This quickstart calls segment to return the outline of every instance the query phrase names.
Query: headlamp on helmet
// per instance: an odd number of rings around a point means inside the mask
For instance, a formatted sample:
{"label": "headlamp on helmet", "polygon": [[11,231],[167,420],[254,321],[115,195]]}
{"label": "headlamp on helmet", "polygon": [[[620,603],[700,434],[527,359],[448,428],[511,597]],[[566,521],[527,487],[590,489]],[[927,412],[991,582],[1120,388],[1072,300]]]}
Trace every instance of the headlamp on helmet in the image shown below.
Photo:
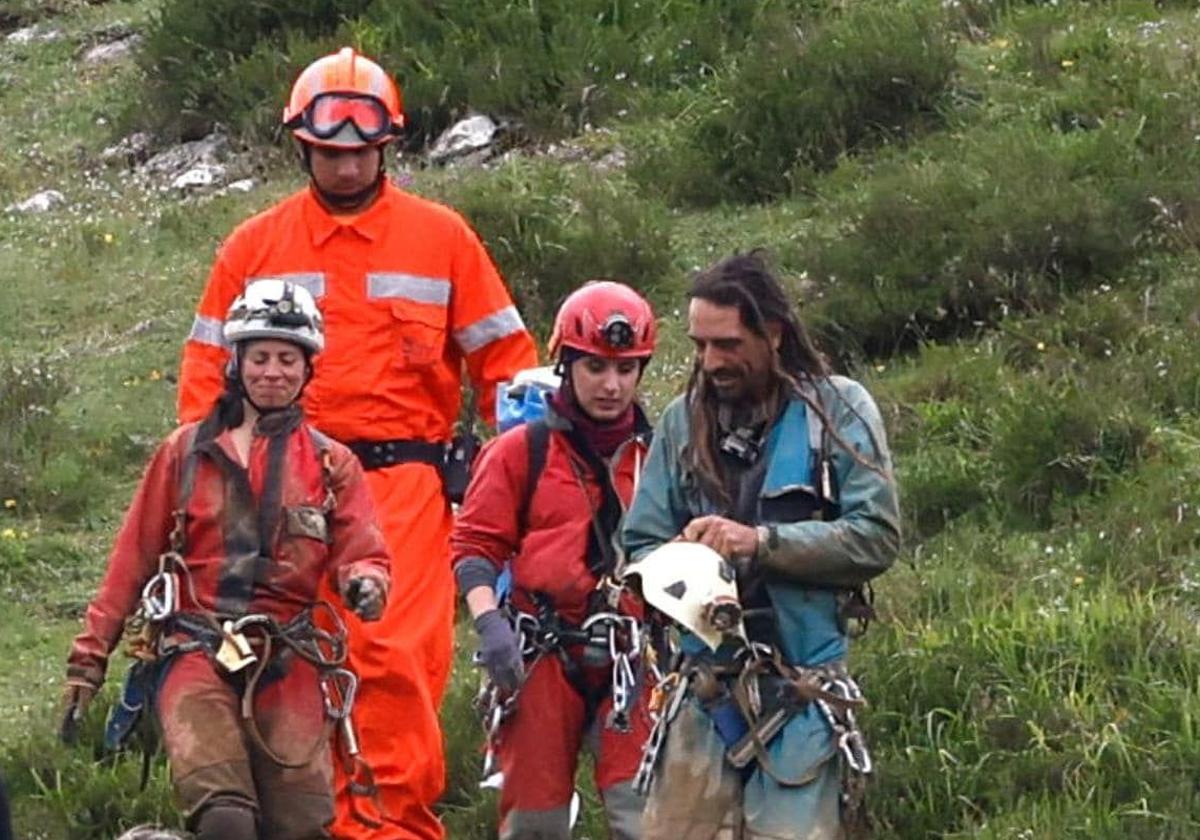
{"label": "headlamp on helmet", "polygon": [[557,357],[566,349],[608,358],[632,358],[647,359],[653,354],[656,340],[656,325],[650,305],[641,295],[625,284],[613,281],[591,281],[567,297],[557,313],[549,348],[552,356]]}
{"label": "headlamp on helmet", "polygon": [[324,348],[323,319],[311,294],[302,286],[276,279],[262,279],[250,283],[229,309],[223,328],[223,337],[231,344],[256,339],[280,339],[296,344],[310,353],[316,353]]}
{"label": "headlamp on helmet", "polygon": [[601,326],[599,330],[602,340],[612,349],[616,351],[624,351],[633,347],[635,340],[634,327],[624,314],[618,312],[611,315]]}

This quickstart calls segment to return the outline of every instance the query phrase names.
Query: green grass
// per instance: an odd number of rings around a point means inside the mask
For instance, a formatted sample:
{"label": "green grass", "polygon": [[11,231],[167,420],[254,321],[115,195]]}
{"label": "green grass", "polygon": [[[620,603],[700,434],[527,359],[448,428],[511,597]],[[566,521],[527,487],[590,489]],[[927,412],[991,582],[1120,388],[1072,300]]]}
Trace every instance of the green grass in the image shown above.
{"label": "green grass", "polygon": [[[879,770],[870,805],[881,838],[1190,838],[1200,834],[1199,764],[1200,658],[1193,650],[1200,586],[1200,367],[1195,350],[1200,268],[1195,130],[1200,74],[1193,49],[1200,23],[1188,3],[966,1],[938,5],[938,27],[953,37],[954,70],[934,103],[896,132],[850,120],[866,139],[800,170],[774,162],[779,190],[707,207],[680,200],[680,183],[701,193],[717,182],[705,167],[643,171],[635,161],[681,144],[712,114],[738,114],[734,75],[643,75],[644,93],[602,113],[608,130],[579,139],[598,153],[621,147],[636,164],[631,174],[593,174],[588,164],[517,160],[483,171],[413,172],[415,190],[460,204],[486,238],[538,331],[564,290],[596,271],[619,274],[650,292],[663,318],[663,343],[644,385],[653,412],[681,388],[691,365],[680,294],[687,274],[736,249],[772,247],[806,317],[878,397],[895,446],[908,538],[902,562],[876,585],[883,617],[856,647],[854,661],[872,704],[865,718]],[[252,147],[261,185],[252,193],[184,204],[97,165],[98,154],[143,106],[143,73],[132,63],[83,69],[75,57],[98,29],[119,22],[144,27],[157,5],[149,0],[0,4],[0,23],[51,13],[65,40],[0,48],[0,116],[11,141],[0,146],[0,206],[50,186],[66,194],[70,207],[42,217],[0,216],[0,598],[0,766],[14,792],[21,837],[105,837],[139,821],[175,822],[162,763],[141,792],[137,757],[99,758],[96,746],[103,707],[92,713],[83,745],[68,751],[52,739],[63,659],[148,449],[173,425],[173,372],[216,245],[235,223],[302,183],[286,148]],[[464,626],[444,717],[451,767],[443,814],[456,839],[492,836],[495,801],[477,791],[479,724],[471,707],[476,675],[466,664],[472,640]],[[852,47],[860,32],[833,2],[799,4]],[[744,19],[709,43],[714,66],[735,67]],[[550,95],[536,99],[538,118],[568,132],[578,114]],[[578,837],[604,836],[584,766],[581,781],[589,806]],[[737,142],[785,142],[775,133],[744,130]],[[447,105],[415,99],[412,108],[433,120]],[[788,93],[762,87],[764,115]],[[297,33],[293,60],[315,43]],[[781,159],[765,145],[755,160]]]}

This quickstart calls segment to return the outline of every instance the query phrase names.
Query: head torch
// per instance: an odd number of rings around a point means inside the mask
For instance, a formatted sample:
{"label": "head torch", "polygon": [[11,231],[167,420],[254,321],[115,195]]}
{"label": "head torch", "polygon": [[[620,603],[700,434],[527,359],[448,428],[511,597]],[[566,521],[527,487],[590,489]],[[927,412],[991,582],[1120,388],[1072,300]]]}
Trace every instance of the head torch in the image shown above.
{"label": "head torch", "polygon": [[621,313],[614,313],[604,322],[599,331],[604,341],[611,349],[619,351],[631,348],[635,342],[635,335],[633,326],[627,317]]}

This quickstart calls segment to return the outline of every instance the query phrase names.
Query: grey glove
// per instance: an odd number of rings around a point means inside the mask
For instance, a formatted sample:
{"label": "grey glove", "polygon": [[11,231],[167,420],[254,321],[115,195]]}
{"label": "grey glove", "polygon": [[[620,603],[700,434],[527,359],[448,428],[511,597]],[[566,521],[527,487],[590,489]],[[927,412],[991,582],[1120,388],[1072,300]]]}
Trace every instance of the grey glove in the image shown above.
{"label": "grey glove", "polygon": [[78,684],[68,684],[65,689],[62,704],[62,716],[59,731],[59,737],[62,742],[69,745],[75,743],[78,738],[80,725],[93,698],[97,691],[95,687]]}
{"label": "grey glove", "polygon": [[518,638],[506,616],[498,609],[491,609],[475,617],[474,624],[480,640],[479,657],[489,676],[500,690],[510,694],[515,692],[523,679],[523,661]]}
{"label": "grey glove", "polygon": [[343,594],[343,599],[347,607],[365,621],[375,621],[381,617],[384,605],[384,590],[377,580],[369,577],[354,577],[349,580]]}

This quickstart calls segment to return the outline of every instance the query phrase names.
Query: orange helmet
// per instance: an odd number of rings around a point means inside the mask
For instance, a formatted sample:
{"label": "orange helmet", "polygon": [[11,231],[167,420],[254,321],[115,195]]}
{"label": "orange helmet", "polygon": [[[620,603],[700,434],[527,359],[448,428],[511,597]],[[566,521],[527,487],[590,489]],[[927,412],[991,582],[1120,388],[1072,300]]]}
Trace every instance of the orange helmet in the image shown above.
{"label": "orange helmet", "polygon": [[549,344],[551,357],[557,357],[563,348],[571,348],[588,354],[611,358],[649,358],[655,349],[657,328],[651,305],[628,285],[613,281],[591,281],[569,295],[558,311]]}
{"label": "orange helmet", "polygon": [[317,145],[341,148],[353,148],[387,143],[402,132],[404,124],[401,95],[394,81],[378,64],[348,46],[336,53],[316,60],[301,73],[293,86],[288,104],[283,113],[283,123],[299,139]]}

